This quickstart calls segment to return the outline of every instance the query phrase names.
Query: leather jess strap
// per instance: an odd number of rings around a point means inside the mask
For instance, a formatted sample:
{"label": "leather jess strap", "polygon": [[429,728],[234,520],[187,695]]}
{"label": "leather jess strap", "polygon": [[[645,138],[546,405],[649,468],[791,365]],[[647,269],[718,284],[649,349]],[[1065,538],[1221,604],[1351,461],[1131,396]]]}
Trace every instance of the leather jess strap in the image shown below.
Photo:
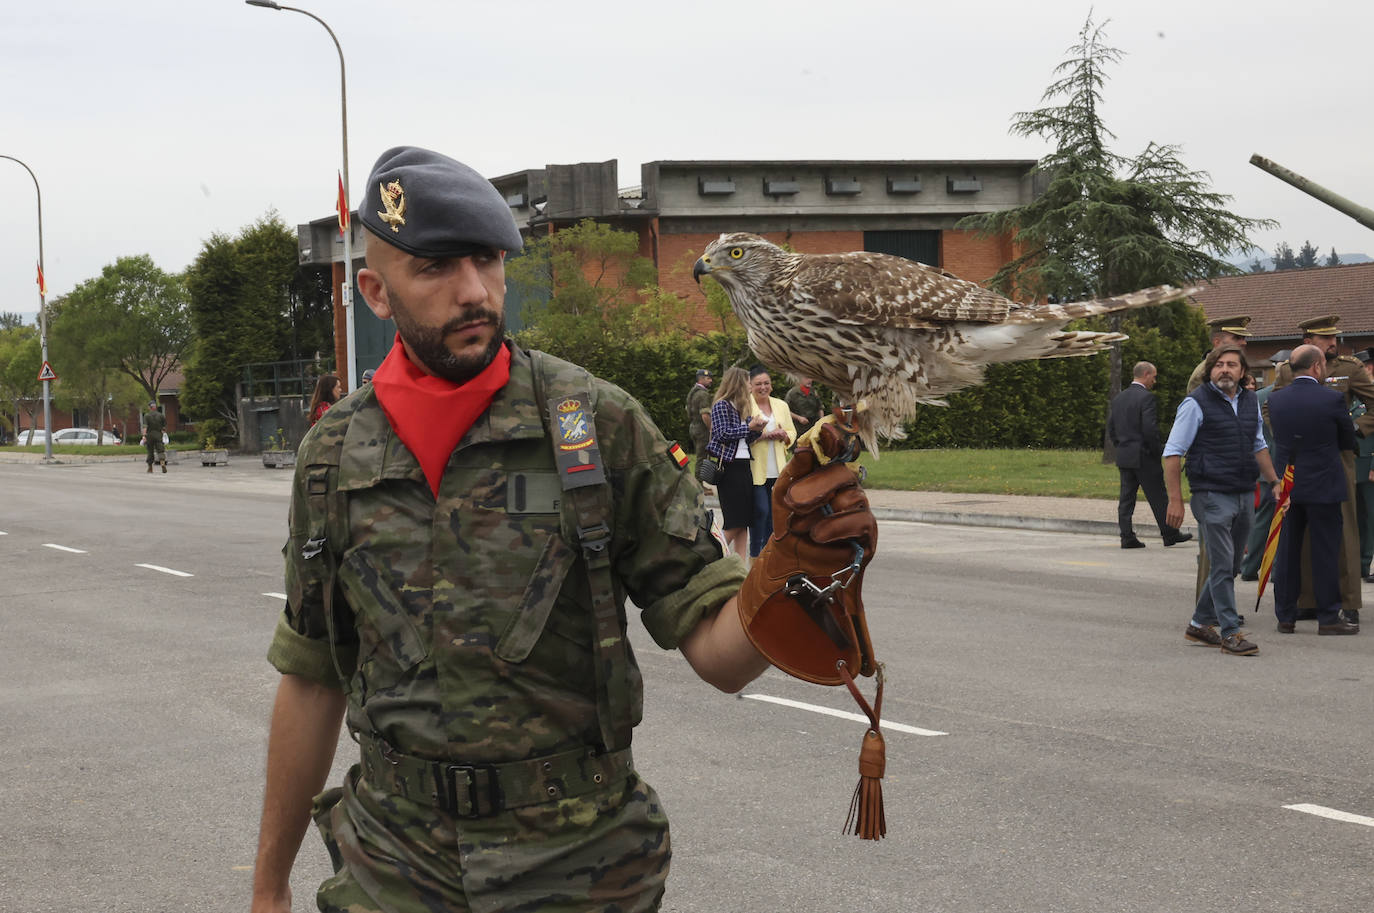
{"label": "leather jess strap", "polygon": [[507,809],[524,807],[592,793],[624,780],[634,770],[630,749],[600,754],[588,747],[548,756],[499,764],[470,765],[419,758],[395,752],[385,741],[366,733],[358,733],[364,779],[375,787],[418,804],[434,806],[460,818],[488,817]]}

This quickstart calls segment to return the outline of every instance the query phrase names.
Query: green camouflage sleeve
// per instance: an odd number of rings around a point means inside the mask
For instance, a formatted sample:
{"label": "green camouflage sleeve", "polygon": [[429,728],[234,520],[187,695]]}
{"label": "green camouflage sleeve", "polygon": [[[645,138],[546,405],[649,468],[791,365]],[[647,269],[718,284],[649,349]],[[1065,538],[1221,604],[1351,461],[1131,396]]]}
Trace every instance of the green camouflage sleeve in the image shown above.
{"label": "green camouflage sleeve", "polygon": [[747,573],[743,564],[733,553],[727,556],[720,540],[713,534],[698,482],[668,454],[668,442],[636,401],[614,387],[612,395],[603,394],[597,409],[597,422],[606,443],[604,453],[616,492],[615,525],[617,575],[633,602],[642,609],[642,620],[657,644],[666,649],[674,649],[699,621],[737,593]]}
{"label": "green camouflage sleeve", "polygon": [[[268,651],[268,659],[282,674],[294,674],[334,687],[345,687],[338,670],[348,676],[357,664],[356,632],[343,616],[345,607],[342,597],[336,594],[333,605],[340,641],[337,648],[338,671],[330,648],[329,627],[325,618],[323,593],[329,557],[323,550],[308,560],[303,554],[306,542],[313,537],[324,535],[326,517],[315,516],[306,493],[307,461],[297,461],[288,519],[289,537],[283,548],[287,605],[279,621]],[[307,446],[303,446],[301,456],[308,458]]]}

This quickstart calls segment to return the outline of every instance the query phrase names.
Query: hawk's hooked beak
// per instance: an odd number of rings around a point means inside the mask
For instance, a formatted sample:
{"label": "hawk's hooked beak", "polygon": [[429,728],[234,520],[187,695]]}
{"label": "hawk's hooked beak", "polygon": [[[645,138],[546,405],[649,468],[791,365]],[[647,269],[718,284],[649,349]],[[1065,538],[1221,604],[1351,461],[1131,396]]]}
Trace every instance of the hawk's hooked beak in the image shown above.
{"label": "hawk's hooked beak", "polygon": [[700,277],[704,274],[710,274],[711,268],[706,261],[707,259],[704,255],[696,261],[693,268],[692,275],[695,282],[700,285]]}

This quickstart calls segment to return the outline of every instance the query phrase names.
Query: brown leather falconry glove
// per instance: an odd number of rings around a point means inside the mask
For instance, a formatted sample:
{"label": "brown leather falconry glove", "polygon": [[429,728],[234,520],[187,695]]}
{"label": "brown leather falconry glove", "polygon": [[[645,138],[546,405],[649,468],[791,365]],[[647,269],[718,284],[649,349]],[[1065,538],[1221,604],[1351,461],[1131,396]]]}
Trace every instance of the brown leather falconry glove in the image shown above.
{"label": "brown leather falconry glove", "polygon": [[[799,443],[795,457],[781,470],[772,494],[774,534],[752,566],[739,595],[739,610],[748,638],[767,659],[784,672],[815,684],[847,686],[871,722],[860,756],[861,781],[855,793],[845,831],[854,823],[859,837],[876,840],[885,834],[880,784],[884,763],[883,739],[879,730],[883,672],[874,657],[862,601],[862,577],[876,550],[877,525],[860,482],[860,474],[843,460],[854,458],[852,430],[829,416]],[[877,674],[877,694],[871,708],[854,683],[854,675],[872,676]]]}

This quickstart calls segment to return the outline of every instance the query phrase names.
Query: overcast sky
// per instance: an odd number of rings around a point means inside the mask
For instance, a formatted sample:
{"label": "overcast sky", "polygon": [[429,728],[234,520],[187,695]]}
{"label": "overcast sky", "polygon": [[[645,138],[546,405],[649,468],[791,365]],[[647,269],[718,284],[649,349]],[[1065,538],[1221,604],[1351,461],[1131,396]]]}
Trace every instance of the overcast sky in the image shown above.
{"label": "overcast sky", "polygon": [[[823,4],[704,0],[691,3],[542,0],[299,0],[333,27],[346,56],[352,204],[379,152],[399,143],[430,145],[492,176],[555,163],[618,159],[620,186],[638,185],[640,163],[662,159],[868,159],[1039,158],[1047,143],[1008,135],[1012,115],[1035,107],[1089,12],[1089,3],[1066,0],[967,0],[957,3],[868,0]],[[240,0],[46,0],[7,4],[0,36],[0,152],[26,161],[42,185],[44,245],[50,296],[62,294],[122,256],[148,253],[166,271],[183,270],[213,233],[233,234],[273,209],[291,226],[332,213],[341,142],[337,55],[324,29],[304,15],[248,7]],[[1178,144],[1188,166],[1210,173],[1215,191],[1233,196],[1233,212],[1282,222],[1253,239],[1268,252],[1281,240],[1374,255],[1374,232],[1247,163],[1256,151],[1374,209],[1373,4],[1367,0],[1098,0],[1094,15],[1124,57],[1110,72],[1102,112],[1120,153],[1136,154],[1150,141]],[[37,220],[33,184],[20,166],[0,159],[0,311],[36,311]]]}

